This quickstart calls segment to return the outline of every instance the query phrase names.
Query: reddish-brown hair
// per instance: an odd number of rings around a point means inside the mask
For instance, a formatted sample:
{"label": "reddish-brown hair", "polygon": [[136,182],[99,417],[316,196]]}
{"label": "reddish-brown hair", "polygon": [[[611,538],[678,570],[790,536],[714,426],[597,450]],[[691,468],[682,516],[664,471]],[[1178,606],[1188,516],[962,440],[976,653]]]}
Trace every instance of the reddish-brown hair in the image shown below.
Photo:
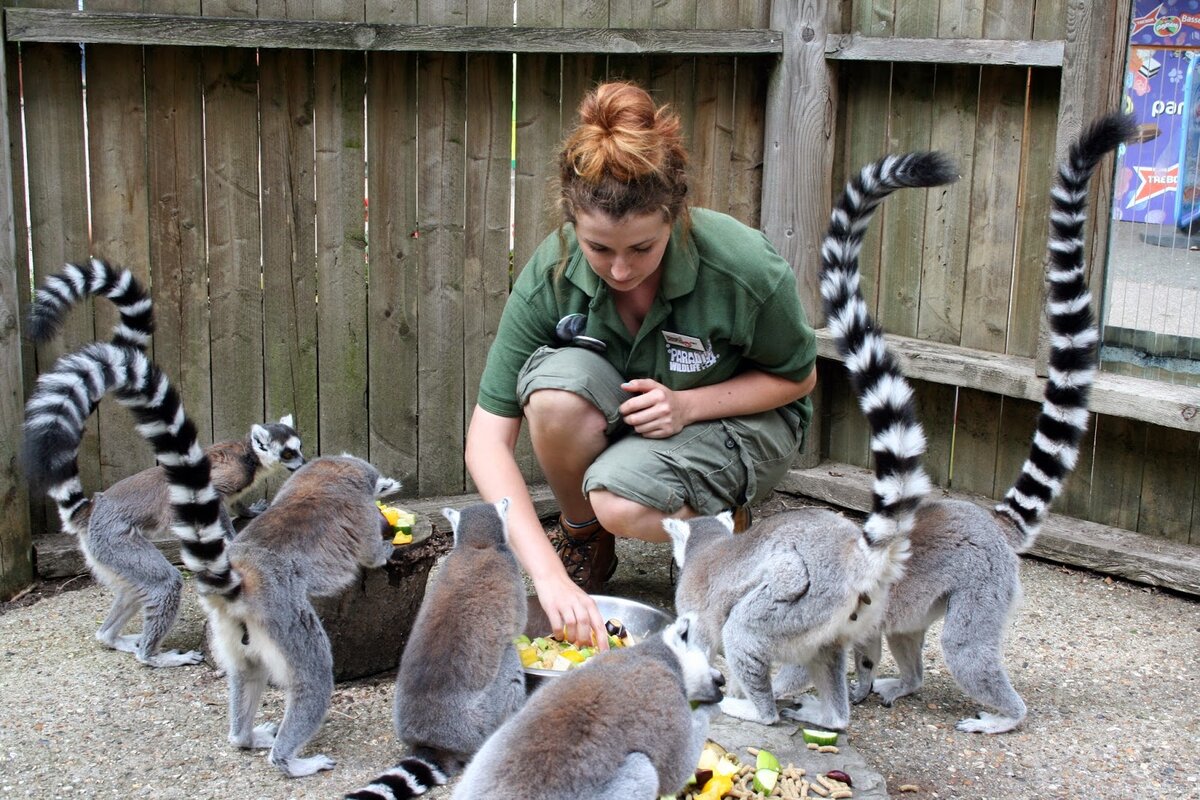
{"label": "reddish-brown hair", "polygon": [[647,91],[631,82],[618,81],[600,84],[585,96],[578,110],[578,123],[563,145],[559,160],[561,184],[559,205],[565,221],[574,222],[578,211],[601,211],[614,219],[661,209],[667,222],[682,221],[686,231],[688,219],[686,199],[688,194],[687,155],[683,145],[680,119],[668,106],[657,107]]}

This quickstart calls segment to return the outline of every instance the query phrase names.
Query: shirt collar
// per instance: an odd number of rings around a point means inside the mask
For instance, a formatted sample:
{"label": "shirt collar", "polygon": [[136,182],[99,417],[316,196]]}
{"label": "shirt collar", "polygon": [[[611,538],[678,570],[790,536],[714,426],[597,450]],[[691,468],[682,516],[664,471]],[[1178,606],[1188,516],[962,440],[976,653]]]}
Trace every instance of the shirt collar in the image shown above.
{"label": "shirt collar", "polygon": [[[677,222],[663,257],[663,277],[660,291],[665,299],[670,300],[687,294],[695,288],[698,273],[699,257],[692,240],[682,243],[680,227]],[[590,268],[582,251],[575,239],[573,226],[568,223],[565,227],[569,250],[573,252],[564,271],[565,278],[591,298],[595,298],[602,287],[602,281]]]}

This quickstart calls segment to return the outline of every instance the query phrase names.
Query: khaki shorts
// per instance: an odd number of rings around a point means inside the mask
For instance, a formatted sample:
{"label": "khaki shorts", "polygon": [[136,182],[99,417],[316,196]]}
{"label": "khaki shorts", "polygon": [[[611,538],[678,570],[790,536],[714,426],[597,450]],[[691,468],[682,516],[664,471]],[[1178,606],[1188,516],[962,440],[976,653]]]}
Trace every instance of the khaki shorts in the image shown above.
{"label": "khaki shorts", "polygon": [[517,395],[523,407],[532,393],[542,389],[566,390],[585,398],[604,414],[611,444],[585,472],[583,491],[605,490],[671,515],[685,505],[702,515],[711,515],[740,504],[758,502],[770,493],[788,470],[803,441],[798,416],[785,408],[747,416],[692,424],[670,438],[650,439],[640,436],[624,423],[618,409],[622,402],[635,396],[619,388],[624,379],[603,356],[578,347],[552,348],[542,347],[531,355],[518,376]]}

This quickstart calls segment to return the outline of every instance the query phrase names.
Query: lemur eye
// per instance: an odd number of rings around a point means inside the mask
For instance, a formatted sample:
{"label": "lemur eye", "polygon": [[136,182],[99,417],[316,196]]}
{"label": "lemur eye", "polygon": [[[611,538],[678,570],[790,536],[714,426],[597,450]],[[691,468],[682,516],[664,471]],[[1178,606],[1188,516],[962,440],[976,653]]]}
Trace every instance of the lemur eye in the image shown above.
{"label": "lemur eye", "polygon": [[295,457],[296,453],[293,449],[289,448],[285,448],[281,453],[281,457],[285,459],[290,459]]}

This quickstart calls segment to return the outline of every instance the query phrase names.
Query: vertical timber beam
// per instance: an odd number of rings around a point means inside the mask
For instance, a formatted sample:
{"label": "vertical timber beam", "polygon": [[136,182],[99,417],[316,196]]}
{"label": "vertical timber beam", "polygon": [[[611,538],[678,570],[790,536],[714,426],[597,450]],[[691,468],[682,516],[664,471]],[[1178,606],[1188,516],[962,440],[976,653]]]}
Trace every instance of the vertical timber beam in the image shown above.
{"label": "vertical timber beam", "polygon": [[[1069,145],[1094,118],[1118,108],[1123,85],[1132,1],[1094,2],[1090,0],[1069,0],[1066,5],[1066,31],[1055,154],[1056,163],[1066,156]],[[1111,171],[1105,171],[1092,182],[1088,197],[1089,213],[1084,235],[1089,284],[1094,298],[1101,299],[1108,252],[1112,197]],[[1049,333],[1044,315],[1040,323],[1036,368],[1043,378],[1048,373]]]}
{"label": "vertical timber beam", "polygon": [[17,466],[18,444],[21,440],[21,425],[24,401],[20,314],[17,270],[23,262],[16,253],[11,147],[9,122],[6,45],[0,33],[0,601],[9,600],[33,582],[33,564],[28,495]]}
{"label": "vertical timber beam", "polygon": [[[793,266],[803,307],[814,328],[822,322],[817,259],[830,208],[836,125],[836,78],[833,65],[825,61],[825,43],[829,25],[840,4],[839,0],[776,0],[772,3],[770,27],[783,33],[783,53],[769,84],[767,104],[762,193],[762,229],[779,253]],[[815,414],[806,438],[806,445],[794,464],[799,467],[814,467],[820,460],[819,414]]]}

